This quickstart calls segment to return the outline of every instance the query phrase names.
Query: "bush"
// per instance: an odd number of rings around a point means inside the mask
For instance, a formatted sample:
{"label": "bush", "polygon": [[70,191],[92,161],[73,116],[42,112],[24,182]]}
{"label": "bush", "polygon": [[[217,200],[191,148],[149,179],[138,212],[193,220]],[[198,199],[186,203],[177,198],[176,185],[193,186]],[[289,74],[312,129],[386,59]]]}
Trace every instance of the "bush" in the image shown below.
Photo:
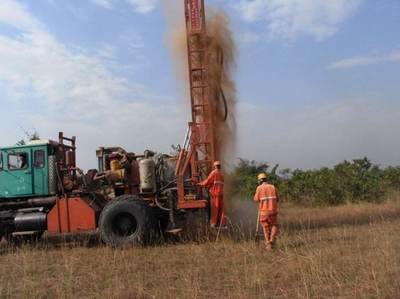
{"label": "bush", "polygon": [[400,167],[389,167],[382,169],[377,165],[373,165],[367,157],[360,159],[355,159],[350,162],[344,161],[336,165],[332,168],[325,167],[317,170],[303,170],[297,169],[293,171],[286,169],[282,170],[277,173],[278,165],[269,170],[269,165],[264,162],[251,161],[240,159],[238,164],[230,175],[230,178],[233,183],[232,194],[247,198],[253,196],[257,183],[256,177],[258,173],[263,172],[269,173],[269,181],[278,187],[281,200],[307,205],[337,205],[349,202],[358,202],[362,201],[377,202],[382,201],[387,193],[392,190],[400,190]]}

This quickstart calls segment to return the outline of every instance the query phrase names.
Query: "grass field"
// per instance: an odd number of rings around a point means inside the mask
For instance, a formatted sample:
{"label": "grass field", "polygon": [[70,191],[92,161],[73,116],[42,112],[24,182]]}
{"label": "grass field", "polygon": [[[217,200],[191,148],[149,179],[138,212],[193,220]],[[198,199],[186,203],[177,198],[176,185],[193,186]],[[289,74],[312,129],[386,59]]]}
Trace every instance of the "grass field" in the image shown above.
{"label": "grass field", "polygon": [[241,237],[225,235],[216,243],[210,235],[210,241],[199,243],[178,243],[146,248],[112,249],[101,245],[89,246],[86,241],[65,242],[43,241],[38,244],[12,248],[2,244],[0,259],[0,298],[7,298],[400,298],[400,202],[388,202],[380,205],[367,204],[315,209],[298,209],[292,206],[282,210],[282,232],[277,249],[271,252],[258,245],[244,232]]}

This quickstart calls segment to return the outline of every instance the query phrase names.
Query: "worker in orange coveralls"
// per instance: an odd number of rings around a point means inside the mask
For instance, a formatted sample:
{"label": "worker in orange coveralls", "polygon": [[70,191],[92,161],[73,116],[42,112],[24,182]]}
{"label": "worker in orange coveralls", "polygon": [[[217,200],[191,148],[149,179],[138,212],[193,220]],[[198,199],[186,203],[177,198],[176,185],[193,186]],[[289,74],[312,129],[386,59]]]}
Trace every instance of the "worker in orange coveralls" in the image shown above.
{"label": "worker in orange coveralls", "polygon": [[263,229],[265,240],[265,244],[267,249],[272,249],[275,243],[279,230],[277,218],[278,212],[278,202],[279,200],[277,190],[275,186],[267,182],[267,176],[264,172],[258,175],[258,181],[259,185],[256,190],[254,201],[259,202],[259,220]]}
{"label": "worker in orange coveralls", "polygon": [[224,202],[223,198],[224,188],[224,178],[223,174],[221,170],[221,161],[215,161],[213,165],[214,165],[214,169],[205,180],[198,184],[208,189],[211,195],[211,227],[215,228],[216,227],[226,228],[225,223],[225,219],[223,209],[224,211]]}

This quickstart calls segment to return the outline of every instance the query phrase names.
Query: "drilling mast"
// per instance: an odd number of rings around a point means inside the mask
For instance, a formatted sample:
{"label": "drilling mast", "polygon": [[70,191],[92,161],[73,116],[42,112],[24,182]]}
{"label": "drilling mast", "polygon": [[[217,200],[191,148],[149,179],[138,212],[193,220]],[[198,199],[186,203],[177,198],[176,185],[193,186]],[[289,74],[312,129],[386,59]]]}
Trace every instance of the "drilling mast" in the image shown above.
{"label": "drilling mast", "polygon": [[178,200],[178,208],[186,208],[203,207],[203,200],[195,200],[192,195],[185,194],[185,177],[190,173],[192,182],[196,183],[203,179],[208,175],[212,168],[212,163],[217,159],[215,131],[216,127],[216,122],[214,110],[215,108],[212,99],[209,81],[209,71],[207,63],[207,46],[208,40],[206,28],[205,9],[204,0],[184,0],[185,10],[186,31],[189,74],[190,94],[192,121],[190,122],[184,143],[179,155],[175,173],[177,178]]}

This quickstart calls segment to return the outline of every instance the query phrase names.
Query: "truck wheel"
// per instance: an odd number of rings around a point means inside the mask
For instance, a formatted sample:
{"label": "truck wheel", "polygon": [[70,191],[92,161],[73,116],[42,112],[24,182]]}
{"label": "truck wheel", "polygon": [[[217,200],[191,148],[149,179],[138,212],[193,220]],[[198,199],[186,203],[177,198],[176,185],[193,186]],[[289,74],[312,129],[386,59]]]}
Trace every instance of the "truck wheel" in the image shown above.
{"label": "truck wheel", "polygon": [[158,235],[158,231],[154,215],[150,207],[135,196],[128,196],[124,195],[119,198],[117,198],[108,203],[100,214],[99,224],[100,236],[103,241],[107,244],[116,247],[127,245],[145,245],[156,240]]}

